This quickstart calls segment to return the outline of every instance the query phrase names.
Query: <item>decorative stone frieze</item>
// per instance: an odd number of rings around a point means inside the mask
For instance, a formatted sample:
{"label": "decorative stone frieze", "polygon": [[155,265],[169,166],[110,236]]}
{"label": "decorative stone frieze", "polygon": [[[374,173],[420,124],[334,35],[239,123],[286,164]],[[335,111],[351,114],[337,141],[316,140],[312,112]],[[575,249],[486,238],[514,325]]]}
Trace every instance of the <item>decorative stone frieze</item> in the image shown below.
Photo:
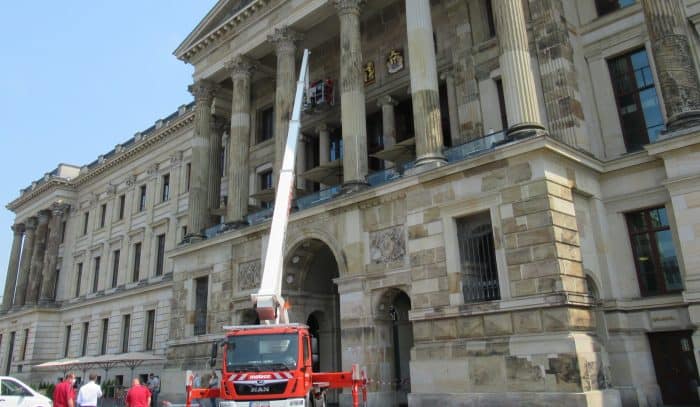
{"label": "decorative stone frieze", "polygon": [[254,289],[260,286],[261,280],[261,263],[259,259],[257,260],[251,261],[243,263],[238,266],[238,286],[239,290],[245,290]]}

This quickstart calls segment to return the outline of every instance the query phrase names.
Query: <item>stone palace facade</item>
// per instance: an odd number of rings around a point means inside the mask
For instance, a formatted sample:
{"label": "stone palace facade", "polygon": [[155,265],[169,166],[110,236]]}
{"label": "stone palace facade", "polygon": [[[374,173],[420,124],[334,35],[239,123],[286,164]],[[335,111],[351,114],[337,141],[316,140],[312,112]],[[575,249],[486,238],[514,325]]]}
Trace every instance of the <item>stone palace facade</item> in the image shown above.
{"label": "stone palace facade", "polygon": [[[320,342],[320,370],[348,369],[357,362],[368,372],[372,405],[476,405],[656,406],[666,403],[698,403],[700,328],[700,169],[699,0],[220,0],[173,54],[194,67],[193,101],[85,166],[62,164],[33,183],[6,207],[16,215],[0,320],[0,370],[35,383],[58,375],[35,367],[39,362],[90,355],[148,352],[164,356],[164,362],[137,368],[136,373],[157,372],[163,380],[163,399],[181,399],[185,369],[206,371],[210,344],[222,336],[222,325],[256,323],[249,297],[259,284],[277,173],[281,161],[302,49],[310,49],[310,82],[303,114],[295,197],[285,250],[284,294],[291,300],[291,320],[307,323]],[[129,369],[113,368],[107,379],[128,381]],[[347,394],[331,394],[331,401],[347,402]]]}

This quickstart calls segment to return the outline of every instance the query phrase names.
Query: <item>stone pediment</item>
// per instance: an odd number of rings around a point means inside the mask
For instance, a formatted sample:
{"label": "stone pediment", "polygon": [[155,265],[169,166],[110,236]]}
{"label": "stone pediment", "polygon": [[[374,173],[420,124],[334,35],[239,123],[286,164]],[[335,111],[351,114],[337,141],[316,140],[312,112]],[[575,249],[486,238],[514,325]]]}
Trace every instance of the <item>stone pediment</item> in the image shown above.
{"label": "stone pediment", "polygon": [[265,4],[269,3],[269,0],[219,0],[212,9],[202,20],[173,53],[179,59],[186,61],[196,52],[205,47],[213,40],[224,34],[231,28],[234,18],[243,18]]}

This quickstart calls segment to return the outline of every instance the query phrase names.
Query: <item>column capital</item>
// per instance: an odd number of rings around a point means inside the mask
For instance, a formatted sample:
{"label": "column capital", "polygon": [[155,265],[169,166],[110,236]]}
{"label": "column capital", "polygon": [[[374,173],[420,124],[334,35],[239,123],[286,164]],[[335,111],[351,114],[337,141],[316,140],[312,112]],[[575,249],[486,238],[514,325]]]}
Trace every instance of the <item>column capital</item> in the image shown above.
{"label": "column capital", "polygon": [[283,27],[275,29],[273,34],[268,36],[268,41],[274,44],[277,53],[290,52],[294,52],[296,49],[296,43],[303,39],[303,35],[293,30],[287,26],[283,26]]}
{"label": "column capital", "polygon": [[25,227],[24,223],[18,223],[16,224],[15,224],[10,227],[13,232],[15,236],[21,236],[25,231]]}
{"label": "column capital", "polygon": [[204,80],[199,80],[192,84],[188,86],[188,91],[194,96],[197,103],[207,103],[212,101],[215,94],[215,86],[212,82],[202,79]]}
{"label": "column capital", "polygon": [[36,229],[38,221],[37,222],[37,217],[31,216],[33,217],[29,217],[25,223],[25,230],[31,232],[32,232]]}
{"label": "column capital", "polygon": [[340,16],[347,14],[354,14],[359,16],[362,7],[366,4],[366,0],[332,0],[336,8],[337,12]]}
{"label": "column capital", "polygon": [[315,128],[316,133],[326,132],[330,130],[329,126],[325,123],[320,123],[322,124],[318,124]]}
{"label": "column capital", "polygon": [[439,78],[442,80],[454,79],[454,74],[452,70],[448,70],[444,71],[439,74]]}
{"label": "column capital", "polygon": [[55,202],[51,204],[50,209],[51,212],[54,217],[61,217],[69,210],[70,206],[70,205],[63,203],[59,202]]}
{"label": "column capital", "polygon": [[257,68],[259,63],[255,60],[242,54],[238,54],[230,59],[225,63],[225,67],[232,79],[242,78],[250,79],[253,70]]}
{"label": "column capital", "polygon": [[43,210],[39,211],[37,216],[39,225],[47,224],[50,218],[51,212],[50,210]]}
{"label": "column capital", "polygon": [[377,106],[381,108],[382,107],[386,105],[395,106],[399,103],[395,99],[388,95],[380,96],[377,100]]}

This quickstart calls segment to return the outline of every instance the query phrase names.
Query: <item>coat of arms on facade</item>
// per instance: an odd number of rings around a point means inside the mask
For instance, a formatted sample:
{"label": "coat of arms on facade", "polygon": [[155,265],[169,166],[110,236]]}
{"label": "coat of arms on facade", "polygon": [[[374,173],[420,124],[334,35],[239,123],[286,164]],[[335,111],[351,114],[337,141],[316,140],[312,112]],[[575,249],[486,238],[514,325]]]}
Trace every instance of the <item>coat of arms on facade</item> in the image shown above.
{"label": "coat of arms on facade", "polygon": [[370,233],[370,257],[373,264],[389,263],[402,260],[406,253],[406,247],[404,235],[404,230],[402,226],[394,227]]}
{"label": "coat of arms on facade", "polygon": [[389,74],[393,74],[400,71],[404,68],[404,62],[403,51],[400,49],[392,49],[389,53],[387,59],[386,64]]}
{"label": "coat of arms on facade", "polygon": [[373,61],[370,61],[363,65],[364,79],[364,84],[367,85],[374,83],[376,78],[376,72],[375,65]]}
{"label": "coat of arms on facade", "polygon": [[244,290],[257,288],[260,284],[261,280],[261,265],[260,260],[256,260],[244,263],[239,265],[238,276],[238,283],[239,289]]}

